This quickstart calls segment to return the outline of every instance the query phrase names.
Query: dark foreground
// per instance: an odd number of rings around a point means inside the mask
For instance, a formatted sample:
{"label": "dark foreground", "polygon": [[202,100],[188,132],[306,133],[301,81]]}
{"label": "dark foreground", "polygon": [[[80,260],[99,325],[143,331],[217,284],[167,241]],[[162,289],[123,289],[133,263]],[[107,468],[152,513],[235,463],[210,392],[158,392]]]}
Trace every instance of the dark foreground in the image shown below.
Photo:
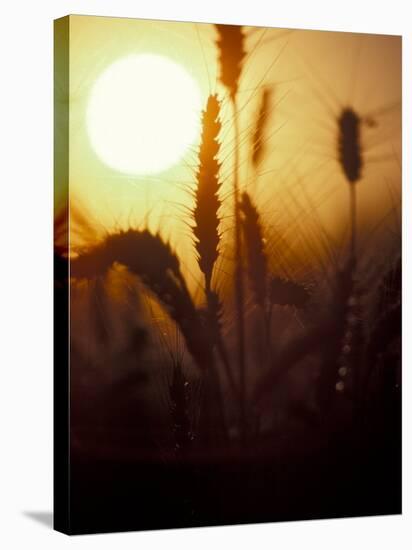
{"label": "dark foreground", "polygon": [[184,458],[139,460],[83,458],[73,458],[71,476],[71,534],[206,526],[396,514],[401,514],[401,446],[399,430],[377,430],[367,438],[337,434],[323,438],[317,433],[304,430],[299,434],[293,434],[293,440],[286,439],[250,441],[241,449],[234,449],[201,455],[194,453]]}

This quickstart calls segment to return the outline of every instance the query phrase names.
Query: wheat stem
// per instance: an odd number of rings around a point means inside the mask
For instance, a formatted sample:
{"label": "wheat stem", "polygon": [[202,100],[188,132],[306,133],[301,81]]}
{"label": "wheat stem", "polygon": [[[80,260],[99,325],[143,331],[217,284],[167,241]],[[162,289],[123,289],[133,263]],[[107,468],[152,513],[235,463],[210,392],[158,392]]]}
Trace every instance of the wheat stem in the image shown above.
{"label": "wheat stem", "polygon": [[237,102],[236,97],[232,97],[235,137],[234,160],[234,208],[235,230],[235,290],[236,312],[236,320],[238,353],[240,398],[240,419],[242,436],[246,437],[247,426],[246,415],[246,352],[244,322],[244,287],[242,257],[241,235],[240,212],[239,189],[239,127]]}
{"label": "wheat stem", "polygon": [[220,148],[219,135],[221,130],[220,113],[220,103],[216,95],[210,95],[205,109],[202,114],[202,132],[199,153],[199,166],[196,174],[195,205],[191,215],[194,221],[193,232],[199,267],[204,276],[205,288],[204,288],[207,304],[208,316],[208,326],[213,344],[216,348],[220,356],[225,369],[225,373],[233,392],[237,391],[228,356],[221,334],[219,297],[212,289],[212,280],[213,270],[219,254],[220,234],[219,230],[220,222],[219,210],[221,202],[219,196],[221,184],[219,175],[220,165],[218,158]]}
{"label": "wheat stem", "polygon": [[350,252],[351,256],[351,262],[354,270],[356,267],[357,256],[356,247],[357,242],[356,237],[357,230],[356,223],[357,213],[357,209],[356,184],[349,184],[350,192],[350,209],[351,231],[351,248]]}

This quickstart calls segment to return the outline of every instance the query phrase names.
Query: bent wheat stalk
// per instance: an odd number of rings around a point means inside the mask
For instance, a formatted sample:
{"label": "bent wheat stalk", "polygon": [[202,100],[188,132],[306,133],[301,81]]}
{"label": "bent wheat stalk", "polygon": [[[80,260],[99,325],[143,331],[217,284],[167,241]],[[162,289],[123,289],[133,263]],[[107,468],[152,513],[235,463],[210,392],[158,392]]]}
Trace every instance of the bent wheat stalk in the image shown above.
{"label": "bent wheat stalk", "polygon": [[131,230],[121,231],[107,236],[103,242],[81,252],[77,258],[73,258],[70,263],[71,277],[92,279],[103,276],[114,263],[119,263],[127,267],[129,271],[137,275],[146,287],[163,305],[180,329],[185,339],[188,350],[199,367],[203,370],[209,369],[213,361],[213,355],[207,340],[204,336],[204,331],[200,317],[188,291],[185,281],[180,269],[179,261],[168,243],[165,243],[159,235],[154,235],[147,230]]}

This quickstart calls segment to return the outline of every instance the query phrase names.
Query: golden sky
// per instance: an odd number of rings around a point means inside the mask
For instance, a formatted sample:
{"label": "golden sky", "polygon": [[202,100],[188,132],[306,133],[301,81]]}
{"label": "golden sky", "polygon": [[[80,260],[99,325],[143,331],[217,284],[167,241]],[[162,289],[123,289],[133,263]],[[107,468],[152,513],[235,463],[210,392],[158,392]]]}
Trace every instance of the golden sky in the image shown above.
{"label": "golden sky", "polygon": [[[342,108],[351,105],[362,118],[362,140],[365,151],[365,166],[362,180],[359,184],[359,219],[365,238],[383,224],[387,231],[396,231],[401,185],[401,37],[313,31],[253,28],[245,27],[247,56],[242,75],[238,99],[241,112],[241,185],[252,191],[268,228],[282,230],[292,246],[302,247],[302,233],[319,232],[323,227],[332,243],[340,243],[346,232],[348,189],[336,158],[336,120]],[[70,150],[69,169],[70,199],[87,213],[98,232],[131,225],[147,225],[154,230],[160,229],[187,260],[189,270],[196,280],[196,266],[188,259],[193,256],[186,206],[191,208],[197,143],[193,143],[184,158],[165,172],[140,176],[121,173],[107,166],[93,150],[86,126],[88,104],[94,84],[104,70],[117,60],[133,54],[154,54],[166,57],[184,67],[198,85],[204,102],[210,93],[218,92],[223,100],[222,162],[223,196],[230,196],[233,155],[231,114],[226,92],[218,82],[216,35],[214,25],[84,16],[70,16]],[[263,85],[271,85],[273,100],[265,145],[265,157],[257,174],[250,165],[250,142]],[[223,223],[230,227],[231,222],[228,216]]]}

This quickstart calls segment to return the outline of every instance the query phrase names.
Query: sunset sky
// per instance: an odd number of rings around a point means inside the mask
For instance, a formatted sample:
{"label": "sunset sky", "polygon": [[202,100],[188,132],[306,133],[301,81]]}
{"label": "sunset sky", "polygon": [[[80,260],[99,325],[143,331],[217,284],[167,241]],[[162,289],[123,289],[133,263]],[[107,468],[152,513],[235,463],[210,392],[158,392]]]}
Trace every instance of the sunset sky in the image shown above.
{"label": "sunset sky", "polygon": [[[399,212],[390,215],[400,198],[401,162],[401,37],[245,27],[248,51],[240,85],[239,98],[241,134],[241,185],[253,191],[268,226],[282,229],[293,244],[296,235],[324,227],[333,243],[340,243],[345,236],[347,219],[347,188],[336,155],[336,120],[343,106],[352,106],[362,118],[362,140],[365,150],[365,166],[359,186],[359,215],[365,238],[374,228],[383,224],[386,230],[395,231]],[[140,55],[153,55],[174,63],[191,79],[199,93],[199,104],[202,108],[209,94],[217,91],[223,103],[222,164],[223,196],[230,196],[233,155],[233,131],[230,108],[226,92],[218,82],[216,35],[214,25],[81,16],[71,16],[70,23],[70,203],[85,211],[99,235],[114,228],[148,225],[153,231],[159,229],[187,259],[189,271],[196,270],[189,257],[193,256],[185,209],[193,205],[191,194],[197,162],[198,128],[188,134],[190,143],[165,171],[162,155],[175,146],[178,139],[185,143],[185,118],[171,130],[170,125],[164,127],[164,139],[155,155],[149,174],[133,173],[117,169],[96,152],[88,125],[92,97],[99,78],[117,61]],[[265,156],[257,174],[250,162],[250,143],[263,85],[272,86],[272,104],[265,145]],[[150,109],[174,109],[173,92],[160,66]],[[188,112],[197,103],[190,94],[185,100]],[[144,75],[131,75],[135,87]],[[123,137],[109,136],[121,148]],[[83,244],[72,234],[72,246]]]}

